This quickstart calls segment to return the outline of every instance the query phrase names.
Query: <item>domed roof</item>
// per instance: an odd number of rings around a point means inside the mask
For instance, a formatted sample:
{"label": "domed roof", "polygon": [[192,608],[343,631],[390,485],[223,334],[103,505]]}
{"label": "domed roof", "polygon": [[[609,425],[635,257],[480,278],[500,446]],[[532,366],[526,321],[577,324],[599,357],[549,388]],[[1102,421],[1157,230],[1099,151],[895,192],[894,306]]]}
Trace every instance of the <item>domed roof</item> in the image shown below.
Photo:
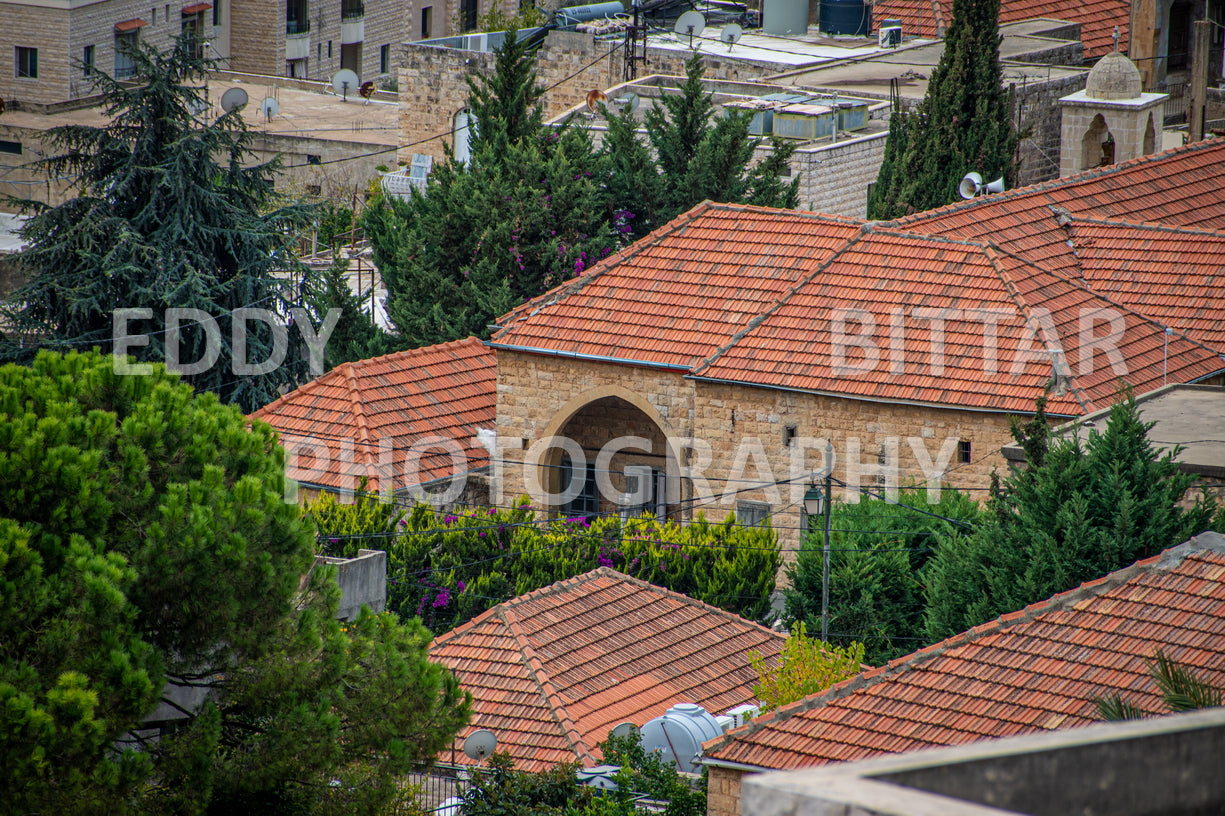
{"label": "domed roof", "polygon": [[1091,98],[1107,100],[1134,99],[1140,98],[1143,90],[1140,72],[1134,63],[1127,57],[1116,51],[1108,54],[1096,63],[1089,74],[1085,94]]}

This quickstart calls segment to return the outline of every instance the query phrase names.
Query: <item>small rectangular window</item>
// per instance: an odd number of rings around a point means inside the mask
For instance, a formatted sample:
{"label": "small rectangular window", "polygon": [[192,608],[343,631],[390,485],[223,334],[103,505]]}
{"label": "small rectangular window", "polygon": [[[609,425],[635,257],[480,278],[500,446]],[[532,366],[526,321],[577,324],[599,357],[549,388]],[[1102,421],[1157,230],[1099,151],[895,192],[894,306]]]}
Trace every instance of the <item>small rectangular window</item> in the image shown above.
{"label": "small rectangular window", "polygon": [[380,74],[388,74],[390,70],[390,44],[385,44],[380,47]]}
{"label": "small rectangular window", "polygon": [[307,194],[313,196],[317,196],[321,195],[321,185],[306,185],[305,189]]}
{"label": "small rectangular window", "polygon": [[157,12],[156,7],[151,8],[150,15],[150,25],[156,25],[157,19]]}
{"label": "small rectangular window", "polygon": [[321,155],[307,154],[307,165],[321,165]]}
{"label": "small rectangular window", "polygon": [[327,46],[327,55],[329,59],[333,57],[332,48],[332,41],[328,41]]}
{"label": "small rectangular window", "polygon": [[83,77],[87,78],[94,75],[95,65],[95,55],[96,53],[94,45],[86,45],[83,50],[82,67]]}
{"label": "small rectangular window", "polygon": [[972,460],[972,444],[970,440],[960,440],[958,445],[959,459],[960,463],[970,463]]}
{"label": "small rectangular window", "polygon": [[21,78],[38,78],[38,50],[34,48],[22,47],[18,46],[15,50],[16,54],[16,77]]}
{"label": "small rectangular window", "polygon": [[420,39],[429,39],[431,35],[431,17],[432,7],[428,6],[421,9]]}
{"label": "small rectangular window", "polygon": [[771,507],[768,503],[741,501],[736,503],[736,518],[741,526],[750,527],[764,526],[769,521],[771,513]]}
{"label": "small rectangular window", "polygon": [[22,143],[20,142],[8,141],[0,140],[0,153],[15,155],[21,156],[23,152]]}
{"label": "small rectangular window", "polygon": [[212,11],[212,24],[215,28],[220,25],[221,15],[221,8],[223,0],[214,0],[214,5]]}
{"label": "small rectangular window", "polygon": [[789,424],[784,426],[783,438],[785,447],[792,447],[798,432],[797,426],[793,424]]}

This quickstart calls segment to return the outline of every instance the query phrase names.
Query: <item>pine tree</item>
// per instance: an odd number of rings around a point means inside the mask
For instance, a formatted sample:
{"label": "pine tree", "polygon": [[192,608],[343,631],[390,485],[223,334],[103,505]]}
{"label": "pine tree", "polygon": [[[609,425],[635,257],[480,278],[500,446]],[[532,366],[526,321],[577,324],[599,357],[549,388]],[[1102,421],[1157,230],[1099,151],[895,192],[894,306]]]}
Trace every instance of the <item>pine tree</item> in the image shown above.
{"label": "pine tree", "polygon": [[[166,308],[197,308],[217,321],[204,324],[189,320],[180,333],[181,363],[203,360],[210,328],[220,345],[220,356],[212,366],[187,378],[198,391],[209,391],[250,411],[272,400],[283,386],[298,382],[308,371],[304,345],[291,341],[284,362],[263,375],[237,376],[232,365],[232,311],[244,307],[272,310],[286,317],[296,298],[290,277],[304,274],[286,243],[290,232],[307,219],[305,209],[276,207],[272,179],[278,163],[250,164],[250,136],[237,110],[203,123],[194,111],[208,108],[202,73],[212,64],[194,55],[194,45],[186,35],[166,54],[145,46],[130,50],[140,82],[133,88],[98,70],[95,79],[111,123],[101,127],[70,125],[50,130],[49,139],[61,153],[41,164],[50,175],[74,177],[77,196],[51,209],[26,201],[34,213],[22,232],[31,247],[21,255],[21,263],[33,273],[28,284],[14,294],[9,319],[17,335],[39,338],[35,348],[10,339],[2,349],[8,360],[30,360],[36,348],[111,350],[116,330],[115,311],[121,309],[151,309],[151,319],[130,321],[125,333],[147,335],[148,345],[129,349],[142,361],[167,360]],[[270,327],[255,321],[247,323],[247,361],[258,364],[272,356],[274,339]]]}
{"label": "pine tree", "polygon": [[1004,613],[1014,611],[1171,547],[1220,523],[1214,498],[1203,492],[1189,509],[1179,505],[1194,476],[1178,471],[1176,448],[1159,457],[1146,436],[1153,424],[1141,422],[1135,401],[1129,396],[1112,407],[1104,432],[1092,431],[1083,447],[1075,438],[1051,443],[1039,402],[1037,418],[1028,424],[1013,423],[1014,436],[1030,457],[1030,466],[1006,479],[990,499],[991,520],[969,536],[943,539],[926,571],[927,587],[926,630],[932,641],[950,636]]}
{"label": "pine tree", "polygon": [[388,293],[388,314],[397,331],[399,347],[416,347],[474,335],[488,337],[490,323],[516,305],[578,275],[623,243],[614,229],[607,196],[601,187],[607,172],[584,131],[569,128],[551,129],[541,125],[540,88],[536,83],[533,56],[511,32],[497,53],[494,75],[470,80],[469,109],[476,119],[468,164],[456,161],[453,156],[435,168],[424,194],[414,191],[409,201],[385,199],[371,207],[363,217]]}
{"label": "pine tree", "polygon": [[717,117],[712,95],[703,89],[704,64],[697,54],[686,62],[686,77],[678,94],[665,94],[643,114],[647,140],[643,143],[630,110],[607,116],[609,129],[604,152],[611,165],[610,194],[618,210],[632,214],[634,236],[642,236],[706,199],[783,208],[797,207],[799,178],[783,182],[795,145],[775,138],[770,155],[751,167],[752,156],[760,141],[749,136],[750,113],[729,112]]}
{"label": "pine tree", "polygon": [[[453,675],[426,659],[430,635],[416,622],[401,624],[393,615],[366,615],[346,625],[334,619],[340,595],[331,568],[313,569],[314,529],[285,497],[284,455],[271,428],[206,394],[198,396],[157,365],[149,376],[124,376],[100,353],[58,355],[44,350],[29,365],[0,367],[0,696],[0,812],[59,814],[317,812],[320,802],[362,798],[369,813],[398,796],[398,776],[443,749],[467,720],[468,704]],[[162,698],[167,681],[205,691],[208,698],[151,741],[138,728]]]}
{"label": "pine tree", "polygon": [[307,294],[307,302],[317,324],[324,325],[330,310],[337,310],[337,319],[324,349],[324,369],[329,370],[345,362],[366,359],[388,353],[392,340],[373,322],[373,318],[364,311],[367,306],[351,290],[348,283],[349,260],[338,253],[320,280],[314,281]]}
{"label": "pine tree", "polygon": [[907,114],[895,108],[892,116],[903,120],[891,125],[886,157],[879,172],[868,214],[872,219],[887,219],[944,205],[958,200],[958,185],[966,172],[976,171],[989,181],[1002,175],[1010,187],[1015,179],[1015,155],[1020,138],[1011,120],[1011,102],[1002,87],[1003,76],[999,60],[999,0],[954,0],[951,23],[944,41],[944,53],[930,76],[927,94],[915,111]]}

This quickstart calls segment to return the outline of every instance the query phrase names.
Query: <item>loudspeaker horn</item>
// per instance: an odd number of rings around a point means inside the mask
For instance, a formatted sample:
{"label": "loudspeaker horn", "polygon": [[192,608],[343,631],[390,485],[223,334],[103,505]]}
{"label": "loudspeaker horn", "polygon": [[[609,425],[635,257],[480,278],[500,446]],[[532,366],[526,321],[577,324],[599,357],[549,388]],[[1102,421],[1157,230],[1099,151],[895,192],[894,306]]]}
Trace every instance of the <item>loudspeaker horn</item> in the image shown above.
{"label": "loudspeaker horn", "polygon": [[982,192],[989,193],[999,193],[1005,191],[1005,182],[1003,176],[991,182],[984,187]]}
{"label": "loudspeaker horn", "polygon": [[976,172],[971,171],[965,175],[959,185],[959,193],[963,199],[971,199],[975,197],[981,188],[983,181],[981,175]]}

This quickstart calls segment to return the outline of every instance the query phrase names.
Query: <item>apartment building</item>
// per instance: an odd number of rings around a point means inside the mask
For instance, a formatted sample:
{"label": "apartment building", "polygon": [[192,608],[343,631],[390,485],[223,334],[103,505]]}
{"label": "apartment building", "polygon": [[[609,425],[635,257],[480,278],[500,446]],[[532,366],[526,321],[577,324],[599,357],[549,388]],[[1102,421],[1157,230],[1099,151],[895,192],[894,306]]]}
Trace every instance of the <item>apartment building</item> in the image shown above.
{"label": "apartment building", "polygon": [[0,0],[0,99],[30,109],[69,101],[91,95],[93,73],[99,69],[123,79],[133,71],[132,61],[124,54],[123,43],[146,42],[161,48],[169,47],[180,33],[191,29],[205,49],[220,27],[228,0],[205,2],[182,0],[172,3],[155,3],[150,0]]}

